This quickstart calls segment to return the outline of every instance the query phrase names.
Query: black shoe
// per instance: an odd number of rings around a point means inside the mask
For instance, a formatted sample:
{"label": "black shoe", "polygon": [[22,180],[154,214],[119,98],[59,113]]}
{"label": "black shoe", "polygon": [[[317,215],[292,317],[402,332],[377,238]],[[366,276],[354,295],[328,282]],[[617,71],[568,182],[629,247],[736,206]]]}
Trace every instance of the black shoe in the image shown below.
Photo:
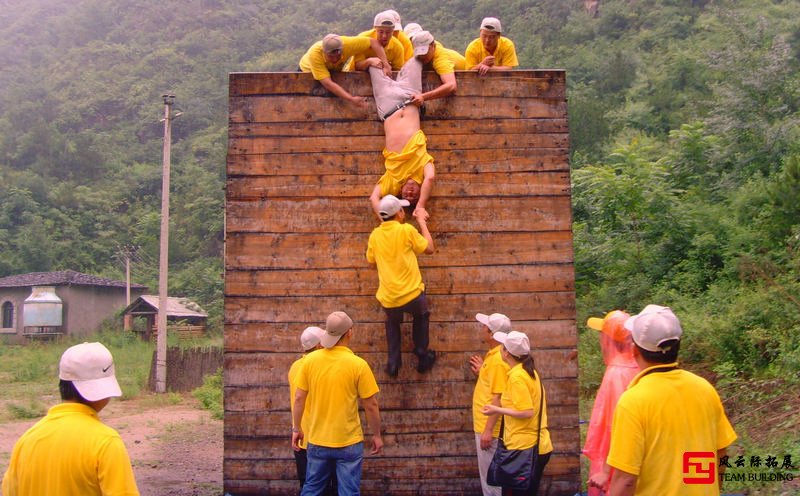
{"label": "black shoe", "polygon": [[391,377],[397,377],[397,376],[399,372],[399,366],[397,365],[388,365],[385,369],[386,373]]}
{"label": "black shoe", "polygon": [[431,370],[436,360],[436,351],[430,350],[418,358],[419,360],[417,370],[418,372],[423,373]]}

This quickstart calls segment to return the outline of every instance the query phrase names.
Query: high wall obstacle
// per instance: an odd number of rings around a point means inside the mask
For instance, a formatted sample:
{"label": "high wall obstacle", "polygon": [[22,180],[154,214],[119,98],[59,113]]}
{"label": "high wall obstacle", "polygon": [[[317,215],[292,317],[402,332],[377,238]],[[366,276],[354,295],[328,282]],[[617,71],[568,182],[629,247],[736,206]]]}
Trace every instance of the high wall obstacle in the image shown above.
{"label": "high wall obstacle", "polygon": [[[381,389],[379,396],[386,445],[382,456],[365,457],[361,489],[365,495],[449,495],[480,493],[471,416],[471,395],[475,379],[467,363],[470,355],[485,353],[474,314],[500,312],[511,317],[515,329],[528,333],[547,394],[549,424],[555,449],[539,494],[574,494],[579,488],[578,383],[565,72],[557,70],[523,70],[478,77],[476,73],[457,73],[458,95],[428,103],[422,125],[436,169],[436,179],[428,210],[437,253],[419,257],[431,311],[431,348],[440,353],[434,369],[425,375],[416,372],[408,321],[403,328],[403,366],[397,379],[387,376],[384,314],[374,296],[378,284],[377,271],[364,259],[368,235],[378,223],[367,199],[382,171],[383,128],[373,109],[360,111],[321,90],[308,73],[231,73],[226,203],[225,304],[225,414],[224,487],[229,494],[296,494],[297,483],[290,438],[288,367],[299,355],[299,334],[308,325],[322,325],[330,311],[345,310],[356,322],[351,348],[371,365]],[[365,73],[335,74],[334,79],[354,94],[372,97],[369,79]],[[425,72],[422,83],[426,90],[440,84],[437,75]]]}

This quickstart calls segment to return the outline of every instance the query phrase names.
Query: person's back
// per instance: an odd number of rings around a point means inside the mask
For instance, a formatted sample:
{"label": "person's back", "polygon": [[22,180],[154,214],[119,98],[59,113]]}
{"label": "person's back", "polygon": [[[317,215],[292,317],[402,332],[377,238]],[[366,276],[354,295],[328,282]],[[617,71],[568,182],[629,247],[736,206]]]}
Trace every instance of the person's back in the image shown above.
{"label": "person's back", "polygon": [[[368,380],[371,375],[369,364],[345,346],[335,346],[329,349],[322,349],[306,356],[304,365],[305,373],[304,383],[309,386],[309,402],[307,403],[309,424],[308,431],[308,442],[321,446],[334,447],[347,446],[363,440],[363,433],[358,415],[358,398],[368,396],[377,392],[365,389],[373,384]],[[342,412],[334,416],[329,412]]]}
{"label": "person's back", "polygon": [[418,296],[424,289],[418,263],[417,254],[423,253],[427,246],[423,237],[419,235],[413,226],[393,220],[384,222],[371,233],[368,243],[371,255],[377,266],[380,285],[376,297],[385,307],[397,307]]}
{"label": "person's back", "polygon": [[719,494],[719,479],[714,468],[736,437],[716,390],[705,379],[679,368],[677,361],[682,333],[680,322],[670,308],[649,304],[642,312],[626,320],[624,326],[630,331],[634,344],[634,357],[642,370],[619,399],[614,414],[610,449],[606,462],[614,469],[608,494],[627,495],[699,496]]}
{"label": "person's back", "polygon": [[[636,488],[636,495],[698,495],[719,494],[718,484],[682,484],[682,478],[686,475],[683,465],[684,454],[692,452],[714,452],[713,457],[704,463],[716,463],[717,440],[727,427],[719,422],[724,416],[721,403],[715,389],[704,379],[686,370],[677,369],[660,372],[653,372],[635,379],[628,390],[620,397],[615,418],[629,419],[614,428],[628,436],[641,439],[643,452],[640,466],[631,463],[612,449],[608,459],[609,463],[615,467],[630,473],[640,473]],[[624,443],[618,448],[628,449]]]}
{"label": "person's back", "polygon": [[[115,466],[131,466],[122,439],[114,429],[103,424],[91,407],[77,403],[63,403],[51,408],[46,416],[25,433],[18,442],[19,450],[15,451],[12,461],[25,460],[15,468],[17,484],[15,488],[9,483],[8,493],[5,483],[3,487],[3,495],[45,495],[78,496],[110,494],[110,489],[120,487],[120,480],[114,480],[114,471],[106,470]],[[123,494],[138,494],[138,492],[129,492]]]}
{"label": "person's back", "polygon": [[127,450],[118,432],[100,422],[98,414],[112,398],[123,395],[116,379],[112,354],[100,343],[84,343],[68,348],[62,355],[59,365],[59,386],[62,402],[49,410],[46,416],[25,432],[14,446],[2,484],[2,496],[101,496],[105,495],[134,496],[139,495]]}

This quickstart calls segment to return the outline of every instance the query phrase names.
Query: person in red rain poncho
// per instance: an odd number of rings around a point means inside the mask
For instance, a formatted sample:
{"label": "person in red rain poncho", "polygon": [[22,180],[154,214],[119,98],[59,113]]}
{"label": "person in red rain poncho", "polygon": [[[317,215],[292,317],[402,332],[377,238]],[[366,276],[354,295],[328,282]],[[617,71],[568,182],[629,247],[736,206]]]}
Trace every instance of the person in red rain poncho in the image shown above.
{"label": "person in red rain poncho", "polygon": [[602,354],[606,368],[602,381],[595,398],[583,452],[590,460],[588,496],[601,496],[607,491],[611,477],[611,467],[606,464],[606,458],[609,452],[613,414],[620,395],[626,390],[629,383],[640,370],[633,356],[632,343],[630,332],[624,328],[624,323],[630,315],[620,310],[610,312],[603,318],[588,318],[587,326],[600,332],[599,336]]}

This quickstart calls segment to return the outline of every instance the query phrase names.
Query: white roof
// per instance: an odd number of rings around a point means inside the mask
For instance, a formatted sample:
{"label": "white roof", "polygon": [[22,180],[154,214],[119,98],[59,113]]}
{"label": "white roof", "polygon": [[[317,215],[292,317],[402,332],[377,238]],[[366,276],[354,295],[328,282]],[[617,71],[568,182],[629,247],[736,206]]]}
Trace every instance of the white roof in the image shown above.
{"label": "white roof", "polygon": [[[167,315],[178,317],[208,317],[208,314],[196,303],[186,298],[178,297],[167,297]],[[157,311],[159,310],[159,295],[143,295],[138,298],[143,300]]]}

